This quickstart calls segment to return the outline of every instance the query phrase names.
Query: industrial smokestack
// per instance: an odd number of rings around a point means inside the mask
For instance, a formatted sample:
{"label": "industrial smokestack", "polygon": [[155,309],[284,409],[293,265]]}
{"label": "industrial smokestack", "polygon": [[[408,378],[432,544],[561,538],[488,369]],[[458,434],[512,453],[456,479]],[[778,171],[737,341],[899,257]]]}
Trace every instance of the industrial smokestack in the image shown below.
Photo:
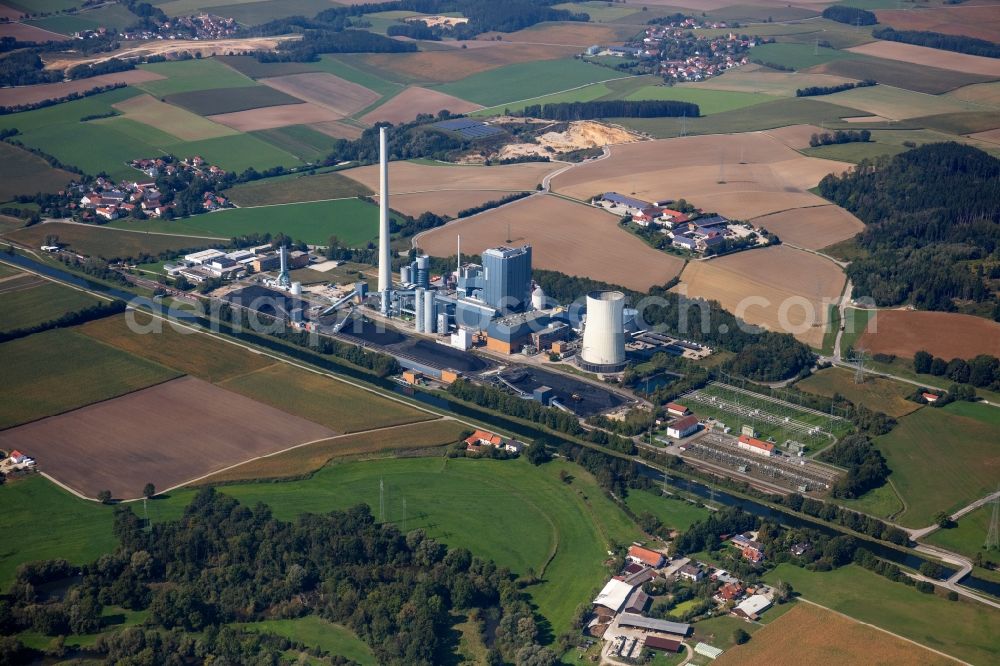
{"label": "industrial smokestack", "polygon": [[389,291],[392,285],[391,280],[391,266],[390,251],[388,159],[386,128],[381,126],[379,135],[380,143],[379,200],[380,208],[378,289],[382,296],[383,300],[382,307],[384,313],[388,311]]}

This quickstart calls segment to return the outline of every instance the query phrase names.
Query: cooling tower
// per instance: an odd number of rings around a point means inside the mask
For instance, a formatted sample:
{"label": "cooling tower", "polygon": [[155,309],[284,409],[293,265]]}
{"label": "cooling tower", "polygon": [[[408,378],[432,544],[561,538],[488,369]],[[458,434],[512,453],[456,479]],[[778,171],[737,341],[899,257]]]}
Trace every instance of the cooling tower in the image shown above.
{"label": "cooling tower", "polygon": [[581,350],[577,360],[580,367],[591,372],[608,373],[620,372],[625,366],[624,312],[625,298],[623,293],[616,291],[595,291],[588,294],[586,299],[587,313]]}

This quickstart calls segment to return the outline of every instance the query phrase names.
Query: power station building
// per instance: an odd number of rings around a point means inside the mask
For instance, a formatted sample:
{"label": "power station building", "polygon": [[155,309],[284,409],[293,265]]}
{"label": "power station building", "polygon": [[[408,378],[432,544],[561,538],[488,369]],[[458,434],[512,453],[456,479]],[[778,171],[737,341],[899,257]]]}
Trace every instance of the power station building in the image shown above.
{"label": "power station building", "polygon": [[587,310],[581,350],[578,356],[578,365],[584,370],[597,373],[619,373],[626,367],[624,321],[625,295],[618,291],[593,291],[586,296]]}
{"label": "power station building", "polygon": [[531,245],[525,245],[517,248],[502,246],[485,250],[482,254],[484,287],[482,299],[505,315],[515,312],[522,312],[530,307],[532,292],[531,261]]}

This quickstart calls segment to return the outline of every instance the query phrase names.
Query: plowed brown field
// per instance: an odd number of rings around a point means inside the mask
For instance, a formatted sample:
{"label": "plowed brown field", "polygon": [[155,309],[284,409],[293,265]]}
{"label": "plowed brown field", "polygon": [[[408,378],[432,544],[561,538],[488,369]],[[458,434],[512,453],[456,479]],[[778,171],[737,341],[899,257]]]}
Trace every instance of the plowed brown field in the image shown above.
{"label": "plowed brown field", "polygon": [[873,353],[891,354],[907,358],[922,350],[947,360],[958,357],[968,359],[980,354],[1000,356],[1000,324],[980,317],[954,313],[901,310],[880,310],[877,316],[870,321],[868,330],[859,338],[858,345]]}
{"label": "plowed brown field", "polygon": [[826,205],[779,212],[753,219],[752,222],[778,235],[783,242],[811,249],[820,249],[849,238],[863,230],[864,224],[849,212],[835,205]]}
{"label": "plowed brown field", "polygon": [[48,99],[56,99],[70,94],[84,91],[96,87],[119,83],[133,84],[165,78],[153,72],[139,69],[133,70],[101,75],[73,81],[8,88],[0,88],[0,106],[6,106],[32,103]]}
{"label": "plowed brown field", "polygon": [[391,207],[395,210],[416,217],[427,211],[442,215],[453,217],[460,211],[477,206],[489,201],[498,200],[511,194],[511,191],[481,190],[456,190],[452,191],[439,191],[420,193],[396,195],[391,198]]}
{"label": "plowed brown field", "polygon": [[683,260],[651,248],[641,240],[618,227],[618,218],[600,209],[572,202],[550,195],[537,195],[430,231],[417,237],[418,246],[434,256],[451,256],[455,253],[457,235],[461,234],[463,252],[478,253],[487,248],[507,244],[532,244],[533,264],[537,267],[590,278],[642,291],[667,282],[679,272],[683,265]]}
{"label": "plowed brown field", "polygon": [[821,345],[829,316],[829,306],[838,300],[847,279],[839,268],[830,261],[807,252],[780,245],[756,250],[746,251],[712,260],[689,262],[681,275],[681,283],[673,290],[690,296],[719,301],[722,307],[749,323],[771,330],[790,333],[803,342],[817,347]]}
{"label": "plowed brown field", "polygon": [[910,30],[929,31],[957,35],[963,35],[995,42],[1000,41],[1000,4],[983,4],[977,3],[978,6],[949,6],[927,7],[904,10],[875,10],[880,24],[889,25],[899,30]]}
{"label": "plowed brown field", "polygon": [[418,82],[445,82],[456,81],[476,73],[515,63],[557,59],[572,56],[579,52],[578,47],[558,45],[519,44],[496,42],[494,46],[479,48],[455,49],[444,51],[427,51],[397,54],[369,54],[360,58],[369,66],[377,70],[388,70]]}
{"label": "plowed brown field", "polygon": [[482,106],[436,91],[418,87],[411,87],[360,118],[369,125],[379,121],[387,121],[394,124],[411,121],[419,114],[423,113],[436,114],[442,110],[447,110],[455,114],[463,114],[482,109]]}
{"label": "plowed brown field", "polygon": [[886,41],[876,41],[867,44],[847,49],[852,52],[929,67],[933,67],[973,74],[1000,78],[1000,59],[976,56],[902,43]]}
{"label": "plowed brown field", "polygon": [[163,490],[252,458],[303,443],[327,438],[335,434],[332,430],[192,377],[183,377],[145,390],[0,432],[0,447],[24,449],[38,461],[39,469],[74,490],[92,498],[106,488],[117,498],[140,498],[143,487],[148,481]]}
{"label": "plowed brown field", "polygon": [[259,82],[303,100],[329,109],[340,117],[346,117],[358,112],[376,102],[381,97],[378,93],[329,73],[305,73],[262,79]]}
{"label": "plowed brown field", "polygon": [[754,634],[750,641],[727,651],[713,662],[719,666],[755,664],[767,664],[771,666],[798,666],[811,663],[840,664],[920,664],[924,666],[954,666],[957,662],[896,636],[807,602],[800,602],[784,615]]}

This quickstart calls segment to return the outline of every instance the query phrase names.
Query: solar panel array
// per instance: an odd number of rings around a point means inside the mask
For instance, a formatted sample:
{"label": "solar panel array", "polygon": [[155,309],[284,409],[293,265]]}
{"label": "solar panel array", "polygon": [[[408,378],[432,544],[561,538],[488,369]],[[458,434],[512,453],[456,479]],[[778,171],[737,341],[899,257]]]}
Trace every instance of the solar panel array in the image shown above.
{"label": "solar panel array", "polygon": [[432,126],[440,129],[454,132],[467,139],[479,139],[503,133],[503,129],[492,126],[480,121],[467,118],[459,118],[438,122]]}

